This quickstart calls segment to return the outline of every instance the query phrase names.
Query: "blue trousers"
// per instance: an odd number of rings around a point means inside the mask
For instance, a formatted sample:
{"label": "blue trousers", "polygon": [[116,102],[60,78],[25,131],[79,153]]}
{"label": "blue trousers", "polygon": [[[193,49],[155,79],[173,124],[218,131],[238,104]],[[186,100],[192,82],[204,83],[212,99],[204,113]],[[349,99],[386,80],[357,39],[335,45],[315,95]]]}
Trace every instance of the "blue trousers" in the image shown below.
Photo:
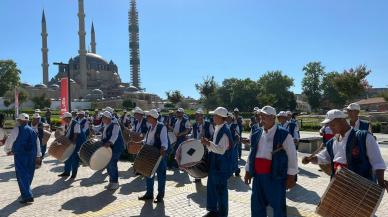
{"label": "blue trousers", "polygon": [[42,156],[43,159],[44,157],[46,152],[47,146],[48,145],[40,145]]}
{"label": "blue trousers", "polygon": [[15,154],[14,157],[15,168],[16,176],[18,184],[22,199],[29,199],[33,197],[31,189],[31,184],[33,179],[35,168],[35,156],[28,154]]}
{"label": "blue trousers", "polygon": [[214,211],[218,212],[218,216],[223,217],[228,216],[228,193],[227,184],[228,176],[225,174],[218,173],[214,171],[210,170],[207,182],[207,210],[210,211]]}
{"label": "blue trousers", "polygon": [[117,164],[120,157],[122,151],[116,150],[113,152],[112,153],[112,157],[110,161],[107,166],[107,170],[109,177],[109,182],[112,183],[117,183],[118,181],[118,168]]}
{"label": "blue trousers", "polygon": [[234,172],[236,173],[240,173],[240,170],[238,162],[239,162],[238,149],[238,144],[239,143],[235,144],[232,155],[233,157],[233,164]]}
{"label": "blue trousers", "polygon": [[241,159],[242,153],[242,143],[240,142],[237,143],[238,151],[238,159]]}
{"label": "blue trousers", "polygon": [[70,174],[71,171],[73,175],[77,174],[78,169],[79,165],[79,156],[77,152],[75,150],[70,157],[65,161],[65,166],[64,171],[65,173]]}
{"label": "blue trousers", "polygon": [[[167,163],[166,156],[164,156],[161,161],[156,171],[158,184],[158,196],[163,198],[165,194],[166,175],[166,171]],[[147,177],[146,180],[146,185],[147,189],[146,194],[148,196],[153,196],[154,188],[154,177],[151,178]]]}
{"label": "blue trousers", "polygon": [[263,175],[256,174],[253,179],[252,193],[251,198],[251,217],[267,217],[266,207],[269,205],[273,208],[274,217],[287,217],[286,202],[286,188],[284,179],[276,180],[271,177],[271,174],[267,174]]}

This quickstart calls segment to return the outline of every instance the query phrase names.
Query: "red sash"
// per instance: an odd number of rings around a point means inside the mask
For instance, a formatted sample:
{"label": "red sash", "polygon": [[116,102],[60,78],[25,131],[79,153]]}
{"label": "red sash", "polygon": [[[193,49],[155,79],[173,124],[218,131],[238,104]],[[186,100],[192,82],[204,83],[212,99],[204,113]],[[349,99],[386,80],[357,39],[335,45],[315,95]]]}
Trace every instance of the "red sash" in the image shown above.
{"label": "red sash", "polygon": [[255,174],[270,174],[272,170],[271,171],[272,160],[270,160],[262,158],[255,158],[255,165],[254,170],[255,168]]}

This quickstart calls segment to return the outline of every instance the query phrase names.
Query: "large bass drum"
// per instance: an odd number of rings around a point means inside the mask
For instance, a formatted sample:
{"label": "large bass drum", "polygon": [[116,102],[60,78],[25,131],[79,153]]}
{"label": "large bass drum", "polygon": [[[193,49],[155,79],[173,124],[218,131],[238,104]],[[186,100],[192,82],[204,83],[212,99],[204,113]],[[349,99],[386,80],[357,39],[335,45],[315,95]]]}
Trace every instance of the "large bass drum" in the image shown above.
{"label": "large bass drum", "polygon": [[53,141],[48,150],[48,153],[52,156],[58,160],[62,162],[66,161],[72,154],[75,149],[75,144],[73,144],[71,140],[64,136],[59,136],[58,138]]}
{"label": "large bass drum", "polygon": [[143,146],[140,151],[137,155],[135,159],[133,168],[134,168],[135,173],[139,173],[142,175],[146,177],[153,177],[159,165],[162,158],[160,154],[160,150],[157,148],[151,145],[143,145]]}
{"label": "large bass drum", "polygon": [[208,153],[206,148],[201,144],[200,140],[189,139],[181,144],[178,148],[176,152],[176,159],[179,167],[186,171],[189,175],[195,178],[203,178],[207,176],[209,168],[208,157]]}
{"label": "large bass drum", "polygon": [[105,168],[108,164],[110,161],[112,157],[112,152],[111,148],[103,146],[103,142],[95,138],[92,138],[82,144],[79,154],[80,158],[84,165],[88,166],[93,170],[101,170]]}

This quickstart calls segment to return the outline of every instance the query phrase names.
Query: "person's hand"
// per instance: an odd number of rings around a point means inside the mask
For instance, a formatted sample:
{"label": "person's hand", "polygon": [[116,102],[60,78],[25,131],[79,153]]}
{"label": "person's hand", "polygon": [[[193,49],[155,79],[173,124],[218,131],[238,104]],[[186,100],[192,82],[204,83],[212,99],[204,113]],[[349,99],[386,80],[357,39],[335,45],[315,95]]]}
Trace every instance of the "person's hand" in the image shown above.
{"label": "person's hand", "polygon": [[296,175],[289,175],[287,176],[286,185],[286,189],[290,189],[296,185],[295,176]]}
{"label": "person's hand", "polygon": [[7,156],[9,156],[13,155],[13,152],[11,151],[9,152],[7,152]]}
{"label": "person's hand", "polygon": [[160,155],[163,156],[165,155],[166,150],[162,148],[160,150]]}
{"label": "person's hand", "polygon": [[251,184],[251,180],[252,178],[250,174],[248,173],[250,172],[246,172],[244,178],[245,185],[246,183],[247,185]]}
{"label": "person's hand", "polygon": [[310,158],[306,156],[304,158],[303,156],[302,163],[302,164],[306,164],[310,163]]}
{"label": "person's hand", "polygon": [[210,146],[210,142],[207,138],[203,137],[201,139],[201,143],[207,146]]}
{"label": "person's hand", "polygon": [[111,143],[107,142],[108,143],[104,143],[103,146],[107,148],[109,148],[111,145]]}

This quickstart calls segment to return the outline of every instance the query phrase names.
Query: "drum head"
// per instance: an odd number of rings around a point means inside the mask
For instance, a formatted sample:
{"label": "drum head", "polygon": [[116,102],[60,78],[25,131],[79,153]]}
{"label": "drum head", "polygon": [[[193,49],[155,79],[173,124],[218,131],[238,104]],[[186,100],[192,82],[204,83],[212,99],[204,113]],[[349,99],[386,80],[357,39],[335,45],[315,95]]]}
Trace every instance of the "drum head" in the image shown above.
{"label": "drum head", "polygon": [[92,170],[101,170],[105,168],[111,159],[112,157],[112,152],[111,148],[103,147],[101,147],[95,151],[91,157],[90,161],[90,165],[89,165]]}
{"label": "drum head", "polygon": [[52,132],[50,136],[50,137],[47,142],[47,146],[51,146],[51,144],[55,141],[56,137],[55,136],[55,132]]}
{"label": "drum head", "polygon": [[69,145],[65,150],[61,158],[59,159],[58,160],[62,162],[64,162],[71,156],[75,149],[75,145]]}
{"label": "drum head", "polygon": [[203,157],[205,151],[204,147],[199,140],[198,140],[191,139],[184,142],[180,145],[181,147],[181,158],[180,165],[190,164],[201,161],[201,160]]}

